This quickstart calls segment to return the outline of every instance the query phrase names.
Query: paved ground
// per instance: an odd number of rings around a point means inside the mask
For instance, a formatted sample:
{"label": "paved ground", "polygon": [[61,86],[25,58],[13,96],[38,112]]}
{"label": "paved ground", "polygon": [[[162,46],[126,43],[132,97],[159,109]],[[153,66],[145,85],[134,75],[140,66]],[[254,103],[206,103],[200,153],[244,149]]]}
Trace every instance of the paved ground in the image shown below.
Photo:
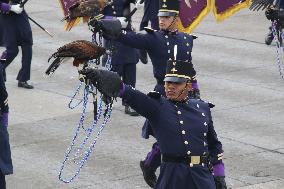
{"label": "paved ground", "polygon": [[[42,1],[30,0],[26,8],[29,14],[54,34],[54,38],[49,37],[34,25],[32,25],[34,37],[34,54],[32,68],[32,81],[35,86],[34,90],[19,89],[16,85],[16,75],[20,65],[20,55],[8,69],[8,80],[7,85],[10,97],[9,101],[11,108],[9,129],[10,133],[15,173],[14,175],[7,177],[9,189],[99,188],[116,189],[148,188],[142,178],[138,163],[150,149],[153,140],[144,140],[140,138],[141,126],[144,121],[143,117],[135,118],[124,115],[120,99],[115,105],[111,121],[107,126],[99,140],[95,150],[78,178],[72,184],[64,184],[58,180],[57,175],[66,150],[74,133],[80,114],[80,108],[73,110],[68,109],[67,105],[72,94],[78,83],[76,69],[67,64],[61,66],[51,78],[44,77],[44,72],[48,65],[47,58],[60,46],[75,39],[90,39],[91,35],[86,26],[82,24],[69,32],[63,32],[62,13],[56,0]],[[276,64],[276,54],[274,46],[267,46],[263,43],[268,25],[263,13],[252,13],[247,10],[243,10],[223,23],[216,23],[210,14],[194,32],[200,37],[195,42],[193,50],[193,61],[198,71],[198,77],[203,98],[214,102],[216,106],[213,111],[215,127],[224,145],[227,183],[230,188],[247,189],[279,189],[284,188],[284,120],[283,116],[284,82],[279,76]],[[154,85],[151,64],[145,65],[137,64],[138,75],[137,88],[145,92],[151,90]],[[135,15],[135,23],[137,27],[141,11]],[[91,120],[91,109],[88,109],[88,119]]]}

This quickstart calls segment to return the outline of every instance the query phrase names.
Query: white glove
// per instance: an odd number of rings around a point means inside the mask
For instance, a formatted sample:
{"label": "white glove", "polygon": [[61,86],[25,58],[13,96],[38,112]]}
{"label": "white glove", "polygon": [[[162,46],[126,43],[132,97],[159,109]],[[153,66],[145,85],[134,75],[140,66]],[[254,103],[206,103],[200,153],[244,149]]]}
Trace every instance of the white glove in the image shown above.
{"label": "white glove", "polygon": [[137,0],[136,4],[135,5],[135,6],[138,10],[140,8],[144,8],[144,2],[141,3],[141,0]]}
{"label": "white glove", "polygon": [[123,30],[124,29],[127,27],[128,23],[128,20],[127,22],[125,17],[117,17],[117,18],[120,22]]}
{"label": "white glove", "polygon": [[21,8],[20,5],[21,4],[17,4],[15,5],[11,5],[10,11],[12,11],[16,13],[16,14],[20,14],[23,10],[22,6]]}

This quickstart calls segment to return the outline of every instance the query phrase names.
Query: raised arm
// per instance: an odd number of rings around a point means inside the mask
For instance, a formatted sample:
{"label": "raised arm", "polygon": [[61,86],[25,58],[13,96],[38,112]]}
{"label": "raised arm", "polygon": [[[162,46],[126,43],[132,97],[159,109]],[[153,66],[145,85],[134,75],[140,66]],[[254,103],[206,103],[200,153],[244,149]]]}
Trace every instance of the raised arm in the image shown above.
{"label": "raised arm", "polygon": [[132,87],[125,85],[124,85],[122,90],[121,92],[121,96],[125,101],[128,105],[129,105],[141,115],[146,118],[150,120],[154,117],[156,116],[156,115],[159,111],[160,103],[159,99],[155,99],[150,97],[139,91],[132,88]]}
{"label": "raised arm", "polygon": [[153,41],[154,39],[152,35],[155,35],[153,34],[148,34],[136,33],[132,31],[129,31],[125,33],[121,33],[117,39],[116,40],[126,45],[130,46],[134,48],[140,49],[144,49],[147,50],[151,48],[151,46],[153,46],[154,41]]}
{"label": "raised arm", "polygon": [[80,71],[80,74],[84,75],[86,79],[90,80],[91,83],[107,98],[112,98],[121,97],[125,99],[126,103],[134,109],[140,114],[150,120],[158,113],[160,102],[144,94],[139,91],[132,88],[126,85],[121,81],[120,76],[116,73],[111,71],[95,69],[87,69]]}

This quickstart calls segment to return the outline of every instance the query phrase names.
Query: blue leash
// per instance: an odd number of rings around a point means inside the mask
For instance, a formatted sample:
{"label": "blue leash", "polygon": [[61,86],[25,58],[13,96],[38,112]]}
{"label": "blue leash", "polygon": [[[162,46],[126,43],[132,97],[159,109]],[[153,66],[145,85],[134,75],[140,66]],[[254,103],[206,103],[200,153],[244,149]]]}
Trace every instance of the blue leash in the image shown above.
{"label": "blue leash", "polygon": [[[94,132],[98,124],[98,122],[103,114],[103,102],[101,98],[100,97],[99,105],[97,111],[97,116],[92,125],[88,129],[84,130],[84,131],[86,135],[83,142],[80,145],[75,151],[73,162],[75,164],[78,166],[76,170],[75,174],[68,179],[64,179],[62,175],[63,175],[64,170],[66,163],[71,160],[70,159],[71,153],[74,148],[76,140],[80,132],[80,129],[83,128],[83,125],[85,118],[86,109],[88,101],[88,95],[90,94],[89,87],[90,86],[85,86],[83,102],[83,108],[77,128],[75,132],[75,134],[65,155],[64,161],[62,163],[59,173],[59,180],[60,180],[65,183],[70,183],[79,175],[81,170],[85,164],[92,151],[95,149],[95,145],[98,139],[110,118],[112,113],[112,103],[108,104],[107,106],[107,110],[108,110],[105,117],[104,118],[103,122],[99,128],[94,139],[87,149],[82,153],[81,153],[83,149],[87,144],[91,136]],[[82,154],[84,155],[79,155]]]}
{"label": "blue leash", "polygon": [[[77,88],[68,105],[69,109],[73,109],[77,107],[82,103],[82,109],[79,122],[77,125],[74,136],[70,144],[70,146],[67,150],[58,175],[60,181],[66,183],[70,183],[79,175],[81,170],[87,161],[88,158],[92,152],[95,148],[96,143],[98,139],[110,118],[112,113],[112,102],[106,105],[107,107],[105,115],[103,112],[103,105],[102,94],[99,99],[99,103],[97,101],[97,93],[93,92],[94,87],[91,85],[85,85],[83,98],[77,103],[73,105],[74,98],[78,95],[80,90],[82,87],[84,82],[80,82]],[[94,94],[93,95],[94,101],[98,105],[96,115],[92,124],[89,128],[85,129],[84,127],[84,123],[86,115],[86,111],[89,100],[90,93]],[[68,178],[63,178],[63,173],[67,162],[73,162],[77,167],[75,173],[67,179]],[[80,147],[75,148],[75,144],[79,135],[82,127],[85,135],[84,141],[78,146]],[[111,52],[107,52],[107,60],[105,66],[106,69],[109,70],[111,69]],[[96,129],[98,130],[93,140],[90,144],[88,148],[84,151],[84,149],[88,143],[91,139],[92,135],[94,134]],[[92,60],[88,62],[89,65],[96,64],[98,65],[99,60]],[[102,115],[104,116],[103,121],[99,128],[97,128],[98,123],[101,119]],[[92,41],[97,44],[96,40],[95,35],[92,35]],[[73,159],[70,158],[72,152],[73,150]],[[101,46],[101,39],[100,44]]]}

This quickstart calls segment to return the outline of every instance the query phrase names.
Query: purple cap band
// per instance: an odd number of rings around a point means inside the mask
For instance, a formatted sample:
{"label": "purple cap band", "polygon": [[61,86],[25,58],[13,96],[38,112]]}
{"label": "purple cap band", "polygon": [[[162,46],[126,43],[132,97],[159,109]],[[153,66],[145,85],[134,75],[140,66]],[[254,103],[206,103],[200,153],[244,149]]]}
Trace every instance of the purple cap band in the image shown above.
{"label": "purple cap band", "polygon": [[219,163],[213,166],[213,172],[214,176],[225,176],[225,171],[224,164],[223,163]]}
{"label": "purple cap band", "polygon": [[11,7],[9,4],[5,3],[1,3],[0,7],[0,11],[4,13],[8,13],[10,11]]}

